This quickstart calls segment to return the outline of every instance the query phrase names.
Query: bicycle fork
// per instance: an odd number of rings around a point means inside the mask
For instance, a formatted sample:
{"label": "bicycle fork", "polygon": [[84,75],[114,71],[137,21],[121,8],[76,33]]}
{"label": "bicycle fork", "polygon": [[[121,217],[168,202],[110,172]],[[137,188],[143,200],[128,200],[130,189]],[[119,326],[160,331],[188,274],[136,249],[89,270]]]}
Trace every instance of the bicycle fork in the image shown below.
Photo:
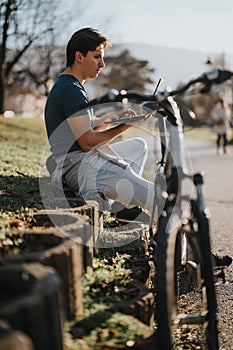
{"label": "bicycle fork", "polygon": [[203,173],[194,174],[193,181],[196,188],[197,197],[196,201],[191,202],[193,212],[197,219],[198,224],[199,238],[200,242],[201,254],[204,260],[202,263],[202,271],[204,278],[205,282],[209,282],[205,284],[206,290],[208,306],[208,330],[210,334],[216,334],[216,338],[214,340],[213,338],[209,339],[209,349],[218,349],[218,339],[217,334],[214,330],[217,326],[217,303],[216,299],[214,278],[213,269],[213,264],[211,251],[210,238],[209,219],[210,215],[205,207],[204,199],[202,190],[203,180]]}

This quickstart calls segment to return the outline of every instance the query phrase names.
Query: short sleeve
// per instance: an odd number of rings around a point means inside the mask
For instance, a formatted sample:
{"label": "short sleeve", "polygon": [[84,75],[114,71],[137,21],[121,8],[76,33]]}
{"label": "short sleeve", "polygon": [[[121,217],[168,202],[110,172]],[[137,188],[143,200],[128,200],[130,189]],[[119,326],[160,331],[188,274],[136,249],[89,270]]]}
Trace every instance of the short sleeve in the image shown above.
{"label": "short sleeve", "polygon": [[62,92],[60,97],[61,99],[60,101],[63,112],[66,119],[73,116],[74,115],[80,111],[85,108],[89,101],[86,95],[85,90],[83,90],[75,85],[74,86],[70,86],[65,88]]}

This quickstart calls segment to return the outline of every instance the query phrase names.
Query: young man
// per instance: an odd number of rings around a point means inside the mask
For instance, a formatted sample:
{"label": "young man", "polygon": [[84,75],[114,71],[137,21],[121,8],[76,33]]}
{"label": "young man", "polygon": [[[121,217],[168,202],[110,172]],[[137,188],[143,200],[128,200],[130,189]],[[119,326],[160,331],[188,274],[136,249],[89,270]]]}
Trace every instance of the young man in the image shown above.
{"label": "young man", "polygon": [[53,156],[56,162],[56,169],[52,174],[52,182],[61,187],[63,180],[69,188],[76,193],[80,193],[85,198],[104,198],[108,200],[114,200],[118,203],[122,203],[123,207],[130,206],[136,208],[125,210],[128,214],[133,213],[133,218],[142,212],[141,207],[151,211],[152,207],[154,187],[152,183],[141,177],[147,154],[147,145],[141,137],[109,144],[112,140],[132,126],[128,124],[120,124],[114,127],[109,127],[105,122],[123,116],[129,116],[133,119],[135,112],[130,109],[116,112],[111,112],[100,118],[94,118],[90,111],[84,110],[89,101],[83,84],[89,79],[97,78],[104,65],[104,51],[110,47],[110,41],[97,30],[90,28],[84,28],[74,33],[68,43],[66,51],[67,58],[66,69],[57,79],[47,99],[45,110],[45,119],[47,132]]}
{"label": "young man", "polygon": [[[110,44],[106,37],[101,34],[97,29],[85,28],[74,33],[67,45],[67,58],[66,69],[57,79],[47,99],[45,110],[45,122],[52,153],[56,163],[56,167],[51,176],[52,183],[61,188],[64,182],[71,190],[87,199],[95,197],[99,202],[101,198],[112,200],[123,205],[123,214],[129,219],[137,219],[149,222],[149,216],[142,212],[142,208],[152,211],[154,195],[154,184],[141,177],[147,156],[147,146],[144,140],[140,138],[136,138],[109,144],[116,137],[134,125],[133,118],[135,114],[131,109],[118,112],[111,112],[100,118],[93,119],[92,111],[84,110],[89,101],[84,86],[85,81],[97,77],[104,66],[104,51],[109,48]],[[122,124],[109,128],[105,122],[123,116],[128,116],[132,118],[132,124]],[[215,257],[216,265],[229,265],[233,259],[227,256],[222,258]]]}

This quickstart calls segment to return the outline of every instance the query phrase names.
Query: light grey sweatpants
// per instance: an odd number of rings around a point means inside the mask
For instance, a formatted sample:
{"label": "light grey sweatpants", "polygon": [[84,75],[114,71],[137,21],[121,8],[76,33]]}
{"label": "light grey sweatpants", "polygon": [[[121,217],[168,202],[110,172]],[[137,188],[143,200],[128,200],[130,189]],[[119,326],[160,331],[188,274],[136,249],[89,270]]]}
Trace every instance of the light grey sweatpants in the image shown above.
{"label": "light grey sweatpants", "polygon": [[142,177],[143,170],[147,157],[147,144],[143,139],[138,138],[131,139],[110,144],[111,148],[129,165],[126,168],[111,162],[98,153],[98,150],[94,149],[86,153],[82,152],[75,156],[74,152],[67,155],[73,165],[65,175],[65,180],[67,184],[72,190],[77,191],[86,199],[92,193],[96,191],[102,192],[108,199],[117,201],[127,206],[137,205],[143,207],[151,212],[153,204],[154,194],[154,184]]}

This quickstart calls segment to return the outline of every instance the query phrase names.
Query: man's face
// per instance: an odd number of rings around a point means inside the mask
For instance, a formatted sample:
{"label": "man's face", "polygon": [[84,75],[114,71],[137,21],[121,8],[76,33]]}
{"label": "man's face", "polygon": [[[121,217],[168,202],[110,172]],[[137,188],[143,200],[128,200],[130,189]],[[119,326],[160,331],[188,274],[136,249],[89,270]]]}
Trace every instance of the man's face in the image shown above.
{"label": "man's face", "polygon": [[100,70],[105,66],[104,61],[104,49],[103,45],[98,46],[95,51],[88,51],[87,55],[85,57],[83,56],[82,66],[82,70],[84,79],[96,78],[99,74]]}

